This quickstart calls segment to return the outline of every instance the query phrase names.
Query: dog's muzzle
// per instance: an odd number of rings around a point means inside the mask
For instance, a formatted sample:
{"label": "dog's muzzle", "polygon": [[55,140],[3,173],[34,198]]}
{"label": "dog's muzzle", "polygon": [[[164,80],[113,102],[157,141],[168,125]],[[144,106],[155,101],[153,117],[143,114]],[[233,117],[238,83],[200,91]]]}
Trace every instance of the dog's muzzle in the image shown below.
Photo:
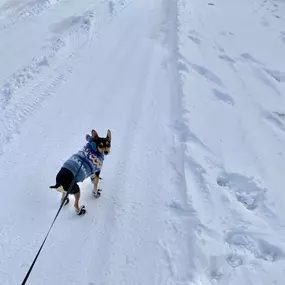
{"label": "dog's muzzle", "polygon": [[109,153],[109,151],[104,151],[104,155],[108,155]]}

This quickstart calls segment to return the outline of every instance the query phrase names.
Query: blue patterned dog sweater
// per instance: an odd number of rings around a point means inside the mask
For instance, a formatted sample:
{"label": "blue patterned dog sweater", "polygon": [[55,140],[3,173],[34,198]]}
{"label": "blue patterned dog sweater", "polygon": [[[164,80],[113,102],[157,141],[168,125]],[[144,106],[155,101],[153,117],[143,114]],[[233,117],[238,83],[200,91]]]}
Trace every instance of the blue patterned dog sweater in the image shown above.
{"label": "blue patterned dog sweater", "polygon": [[[87,144],[79,151],[70,157],[63,165],[64,168],[66,168],[72,172],[74,176],[77,174],[76,182],[83,182],[86,178],[90,177],[94,173],[100,171],[103,165],[104,155],[98,151],[96,144],[90,135],[86,135]],[[79,173],[76,172],[80,169]]]}

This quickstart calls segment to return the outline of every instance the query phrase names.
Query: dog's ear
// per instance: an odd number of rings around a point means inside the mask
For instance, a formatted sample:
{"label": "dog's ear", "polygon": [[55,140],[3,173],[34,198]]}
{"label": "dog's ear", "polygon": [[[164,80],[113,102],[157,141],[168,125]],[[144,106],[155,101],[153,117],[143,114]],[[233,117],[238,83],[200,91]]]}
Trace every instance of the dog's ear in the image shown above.
{"label": "dog's ear", "polygon": [[110,141],[111,139],[111,132],[108,128],[107,135],[107,137]]}
{"label": "dog's ear", "polygon": [[97,132],[94,130],[92,130],[91,133],[93,140],[97,139],[99,137]]}

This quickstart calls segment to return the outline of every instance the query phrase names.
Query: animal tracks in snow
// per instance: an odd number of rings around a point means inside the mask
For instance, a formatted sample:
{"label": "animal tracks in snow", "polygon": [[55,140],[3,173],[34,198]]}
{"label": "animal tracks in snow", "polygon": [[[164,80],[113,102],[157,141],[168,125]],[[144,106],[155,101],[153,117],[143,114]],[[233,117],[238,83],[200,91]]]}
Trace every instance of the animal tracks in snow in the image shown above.
{"label": "animal tracks in snow", "polygon": [[[187,207],[174,204],[170,207],[173,216],[183,218],[184,223],[192,221],[192,215],[199,221],[192,230],[196,235],[195,246],[201,250],[199,257],[201,268],[195,283],[200,284],[279,284],[273,273],[284,274],[284,223],[279,213],[283,201],[274,201],[279,185],[282,192],[282,178],[278,180],[279,172],[273,169],[283,165],[280,147],[284,146],[285,112],[282,108],[283,101],[285,70],[282,64],[282,47],[285,43],[285,32],[280,19],[275,18],[273,14],[281,16],[282,1],[267,1],[264,8],[260,8],[261,1],[252,1],[244,5],[231,3],[228,14],[222,13],[222,3],[217,3],[206,12],[205,6],[207,2],[195,1],[196,7],[186,1],[180,1],[182,5],[180,12],[186,25],[179,26],[180,38],[179,59],[184,63],[177,65],[182,79],[182,105],[186,110],[181,110],[183,121],[175,126],[183,137],[180,141],[184,151],[181,179],[185,178],[187,200],[194,210],[187,212]],[[277,140],[266,128],[278,131],[281,138]],[[239,11],[245,16],[242,25],[239,17],[230,24]],[[272,148],[277,150],[268,149],[272,140]]]}
{"label": "animal tracks in snow", "polygon": [[275,80],[278,82],[280,82],[284,83],[285,81],[285,73],[277,70],[270,70],[265,68],[264,71]]}
{"label": "animal tracks in snow", "polygon": [[234,101],[231,96],[226,93],[223,92],[217,89],[213,89],[212,91],[215,97],[216,98],[220,101],[229,105],[233,106],[235,105]]}
{"label": "animal tracks in snow", "polygon": [[[246,262],[246,257],[242,256],[242,255],[234,253],[230,253],[228,254],[216,255],[212,255],[209,259],[208,266],[206,270],[206,275],[210,282],[209,284],[230,284],[228,279],[231,274],[233,270],[237,270],[239,267],[243,266]],[[204,283],[207,284],[209,283]]]}
{"label": "animal tracks in snow", "polygon": [[281,41],[285,44],[285,31],[281,31],[280,33],[280,37]]}
{"label": "animal tracks in snow", "polygon": [[229,276],[232,269],[237,269],[240,267],[246,266],[248,264],[256,264],[256,260],[263,262],[269,262],[273,263],[284,259],[285,255],[282,249],[278,246],[274,245],[260,237],[258,234],[254,234],[246,231],[240,230],[231,230],[225,235],[224,240],[229,248],[229,253],[220,255],[212,255],[209,260],[209,264],[206,272],[209,280],[217,282],[226,281],[227,277]]}
{"label": "animal tracks in snow", "polygon": [[[244,228],[241,230],[233,230],[226,234],[225,239],[233,253],[227,258],[227,262],[234,268],[243,264],[243,255],[248,256],[253,256],[258,259],[274,262],[281,259],[284,259],[285,255],[281,248],[260,237],[256,234],[248,232]],[[241,203],[245,208],[246,210],[253,211],[259,209],[259,216],[269,213],[271,217],[275,215],[267,208],[265,195],[267,191],[267,189],[260,187],[252,177],[248,177],[235,173],[224,173],[217,177],[217,183],[220,187],[227,188],[235,197],[237,202]]]}
{"label": "animal tracks in snow", "polygon": [[178,217],[182,217],[190,219],[192,218],[193,219],[194,210],[190,208],[188,209],[179,202],[177,201],[172,201],[168,206],[172,213],[176,215]]}
{"label": "animal tracks in snow", "polygon": [[242,53],[241,56],[241,58],[249,62],[257,64],[261,64],[261,62],[260,62],[251,55],[252,54],[246,53]]}
{"label": "animal tracks in snow", "polygon": [[198,45],[201,44],[202,41],[200,35],[194,30],[190,30],[188,36],[189,39],[193,42]]}
{"label": "animal tracks in snow", "polygon": [[229,63],[232,63],[230,64],[237,62],[229,56],[225,54],[221,54],[223,55],[219,55],[219,58]]}
{"label": "animal tracks in snow", "polygon": [[217,75],[207,68],[196,64],[190,63],[191,67],[200,75],[204,77],[208,80],[213,82],[220,86],[224,85],[222,81]]}
{"label": "animal tracks in snow", "polygon": [[275,111],[277,112],[264,112],[263,117],[264,122],[270,126],[274,132],[275,133],[276,131],[276,134],[284,138],[285,134],[285,114],[281,112]]}
{"label": "animal tracks in snow", "polygon": [[283,12],[279,11],[279,4],[274,1],[263,1],[262,3],[257,10],[258,12],[261,8],[263,9],[262,13],[263,15],[265,11],[270,15],[268,16],[274,17],[278,20],[282,19],[283,18],[279,15],[282,15],[282,13]]}
{"label": "animal tracks in snow", "polygon": [[277,70],[272,70],[266,67],[259,61],[249,54],[244,52],[241,56],[242,60],[245,60],[245,62],[249,63],[255,76],[263,83],[273,89],[276,93],[280,94],[280,90],[276,87],[275,83],[281,83],[285,82],[285,73],[281,71]]}
{"label": "animal tracks in snow", "polygon": [[233,254],[229,254],[226,258],[227,263],[233,268],[236,268],[240,266],[244,263],[243,257],[241,255]]}
{"label": "animal tracks in snow", "polygon": [[260,188],[253,179],[254,178],[249,178],[244,176],[240,174],[230,173],[225,173],[217,178],[217,184],[222,187],[225,187],[232,191],[236,198],[238,202],[242,203],[248,210],[253,210],[257,208],[263,202],[264,198],[264,194],[266,193],[266,189]]}
{"label": "animal tracks in snow", "polygon": [[230,231],[226,236],[225,240],[229,245],[231,249],[240,254],[245,254],[254,256],[256,258],[261,259],[266,261],[275,262],[281,259],[285,259],[285,255],[281,248],[272,244],[261,238],[256,235],[243,231]]}

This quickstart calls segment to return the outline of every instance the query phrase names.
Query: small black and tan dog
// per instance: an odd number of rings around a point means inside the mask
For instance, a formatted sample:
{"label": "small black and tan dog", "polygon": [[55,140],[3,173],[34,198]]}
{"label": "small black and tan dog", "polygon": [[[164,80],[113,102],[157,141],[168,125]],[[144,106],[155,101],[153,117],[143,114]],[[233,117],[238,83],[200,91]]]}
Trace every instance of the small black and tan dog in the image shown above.
{"label": "small black and tan dog", "polygon": [[[111,147],[111,131],[108,129],[106,137],[99,137],[98,133],[94,130],[92,130],[91,135],[86,135],[87,144],[79,151],[71,156],[63,165],[56,177],[56,185],[49,187],[51,188],[55,188],[62,193],[62,201],[72,183],[74,183],[69,193],[75,195],[75,202],[74,206],[76,211],[78,215],[82,215],[86,213],[86,210],[84,205],[80,207],[79,205],[80,195],[80,188],[77,183],[79,182],[83,182],[85,179],[90,178],[94,186],[93,193],[96,198],[101,197],[100,189],[98,189],[99,177],[103,164],[104,156],[109,154]],[[65,204],[69,203],[69,198],[67,197]]]}

